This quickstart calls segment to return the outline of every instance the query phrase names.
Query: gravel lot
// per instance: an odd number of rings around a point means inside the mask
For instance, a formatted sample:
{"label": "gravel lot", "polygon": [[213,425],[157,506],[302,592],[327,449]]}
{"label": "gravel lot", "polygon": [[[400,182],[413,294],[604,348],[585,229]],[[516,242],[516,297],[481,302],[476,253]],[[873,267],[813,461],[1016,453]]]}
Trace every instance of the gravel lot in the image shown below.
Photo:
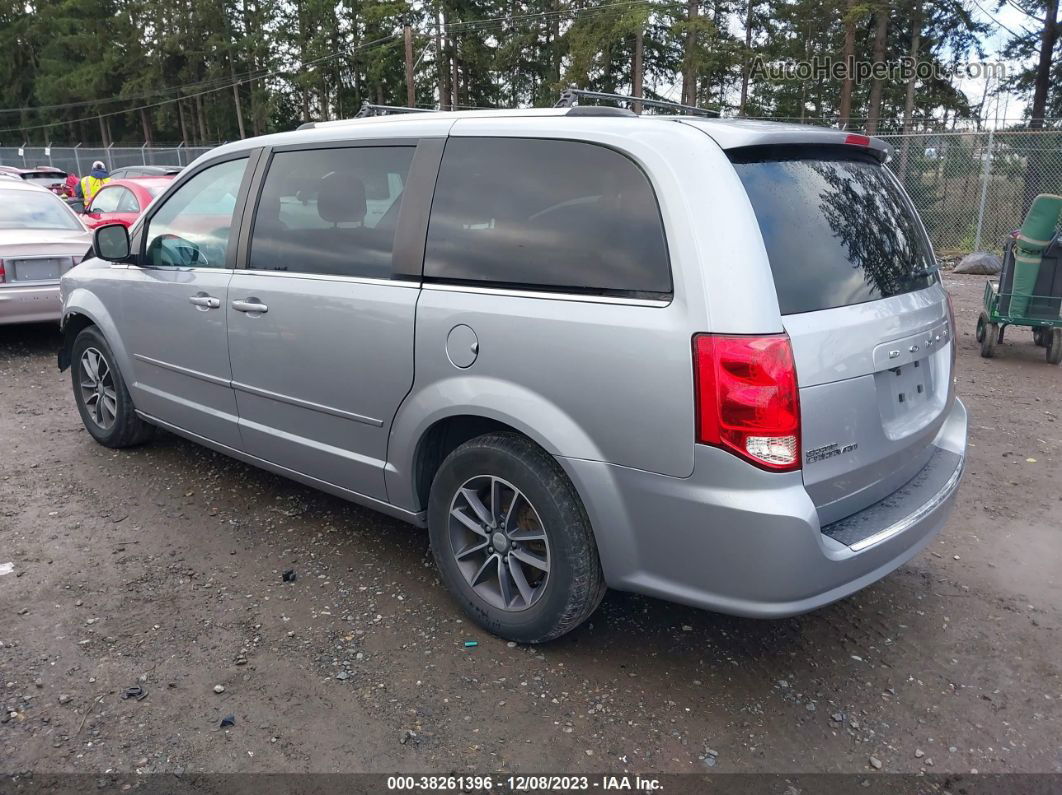
{"label": "gravel lot", "polygon": [[[663,772],[866,772],[1062,772],[1062,609],[1061,370],[1048,364],[1025,330],[1016,330],[993,361],[979,359],[973,333],[984,277],[948,277],[960,325],[959,390],[970,411],[971,454],[957,509],[937,542],[892,576],[848,600],[804,617],[768,622],[732,618],[612,592],[589,624],[547,647],[514,647],[465,623],[439,584],[424,532],[225,458],[166,433],[144,448],[115,452],[96,445],[82,428],[66,376],[54,367],[58,335],[53,327],[0,327],[0,563],[13,562],[13,573],[0,575],[0,769],[4,772],[200,771]],[[122,692],[135,685],[147,696],[123,701]],[[296,570],[296,582],[281,582],[286,569]],[[218,727],[231,713],[235,726]]]}

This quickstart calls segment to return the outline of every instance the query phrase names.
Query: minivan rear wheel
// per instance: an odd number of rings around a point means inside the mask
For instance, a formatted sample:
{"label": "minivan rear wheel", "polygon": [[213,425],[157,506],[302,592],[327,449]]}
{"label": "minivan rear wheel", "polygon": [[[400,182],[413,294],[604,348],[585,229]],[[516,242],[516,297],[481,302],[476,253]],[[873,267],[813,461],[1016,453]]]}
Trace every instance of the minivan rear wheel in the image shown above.
{"label": "minivan rear wheel", "polygon": [[86,429],[98,443],[111,448],[122,448],[140,444],[151,438],[155,429],[137,416],[130,396],[110,348],[100,331],[94,326],[88,326],[76,336],[71,351],[71,377],[75,401]]}
{"label": "minivan rear wheel", "polygon": [[514,641],[536,643],[554,639],[577,627],[596,609],[606,589],[596,546],[585,510],[568,478],[552,456],[525,438],[514,433],[493,433],[474,438],[455,449],[443,462],[435,476],[429,497],[428,520],[432,551],[445,584],[468,616],[488,631]]}

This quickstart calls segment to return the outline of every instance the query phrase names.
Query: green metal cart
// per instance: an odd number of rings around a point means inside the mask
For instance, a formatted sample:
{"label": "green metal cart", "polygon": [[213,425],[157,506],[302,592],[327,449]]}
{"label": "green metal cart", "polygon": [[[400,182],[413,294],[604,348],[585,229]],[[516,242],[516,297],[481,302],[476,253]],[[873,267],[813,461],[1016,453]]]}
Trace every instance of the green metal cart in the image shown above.
{"label": "green metal cart", "polygon": [[998,344],[1003,342],[1004,332],[1009,325],[1031,327],[1034,343],[1045,348],[1047,363],[1056,364],[1062,363],[1062,240],[1056,230],[1062,211],[1062,196],[1044,194],[1036,197],[1021,229],[1006,245],[998,282],[990,281],[986,283],[983,300],[984,306],[977,320],[976,337],[981,346],[981,355],[986,358],[993,358]]}

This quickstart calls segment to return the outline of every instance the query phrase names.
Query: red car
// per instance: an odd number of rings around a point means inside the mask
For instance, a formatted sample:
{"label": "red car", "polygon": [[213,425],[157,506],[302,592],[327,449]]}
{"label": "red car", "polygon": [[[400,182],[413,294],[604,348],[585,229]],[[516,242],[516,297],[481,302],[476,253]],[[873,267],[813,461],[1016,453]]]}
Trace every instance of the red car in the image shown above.
{"label": "red car", "polygon": [[165,190],[173,179],[172,177],[153,177],[112,180],[101,187],[84,211],[82,220],[91,229],[104,224],[121,223],[129,228],[154,198]]}

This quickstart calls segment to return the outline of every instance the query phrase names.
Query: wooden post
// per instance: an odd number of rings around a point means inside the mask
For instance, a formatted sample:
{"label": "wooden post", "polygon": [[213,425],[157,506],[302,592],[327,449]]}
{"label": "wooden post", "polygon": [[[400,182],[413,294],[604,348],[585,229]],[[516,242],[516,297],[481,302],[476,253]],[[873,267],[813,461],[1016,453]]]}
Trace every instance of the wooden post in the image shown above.
{"label": "wooden post", "polygon": [[[884,62],[886,56],[889,15],[888,7],[883,4],[875,8],[875,29],[872,59],[875,64]],[[866,125],[866,134],[873,135],[877,133],[880,116],[884,81],[879,78],[873,78],[871,85]]]}
{"label": "wooden post", "polygon": [[845,9],[844,26],[844,36],[842,52],[842,60],[845,66],[845,75],[842,81],[839,103],[839,121],[840,129],[845,130],[849,128],[852,104],[852,96],[855,84],[853,70],[855,54],[856,24],[856,13],[854,0],[847,0]]}
{"label": "wooden post", "polygon": [[151,127],[147,111],[145,108],[140,108],[139,113],[142,126],[145,145],[149,147],[152,146],[152,138]]}
{"label": "wooden post", "polygon": [[[634,50],[632,68],[632,94],[636,97],[642,97],[643,93],[643,66],[644,32],[643,26],[639,25],[635,33]],[[632,107],[633,112],[641,114],[642,110],[642,105],[638,102],[633,102]]]}
{"label": "wooden post", "polygon": [[412,26],[408,23],[403,26],[405,57],[405,67],[407,98],[407,107],[416,107],[416,95],[414,81],[413,42]]}

